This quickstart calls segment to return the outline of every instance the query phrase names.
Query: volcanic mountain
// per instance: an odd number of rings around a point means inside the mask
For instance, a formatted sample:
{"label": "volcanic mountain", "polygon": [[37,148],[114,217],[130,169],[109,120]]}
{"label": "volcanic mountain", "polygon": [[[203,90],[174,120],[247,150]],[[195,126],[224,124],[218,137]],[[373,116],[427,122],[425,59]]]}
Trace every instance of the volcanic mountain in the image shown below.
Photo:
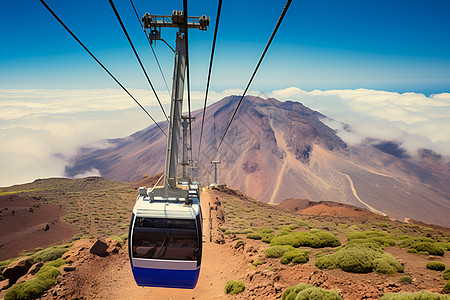
{"label": "volcanic mountain", "polygon": [[[194,178],[204,183],[209,182],[212,175],[211,159],[220,160],[218,181],[240,190],[261,201],[276,204],[288,198],[299,198],[314,201],[333,201],[357,206],[398,219],[410,218],[429,223],[450,226],[450,166],[438,155],[424,149],[417,158],[406,155],[393,143],[369,141],[365,144],[350,147],[336,135],[335,131],[321,122],[328,117],[306,107],[300,103],[291,101],[281,102],[273,98],[265,99],[249,96],[245,97],[224,141],[215,157],[217,146],[240,97],[230,96],[208,107],[206,112],[202,148],[198,156],[198,143],[200,134],[202,111],[192,112],[198,119],[192,124],[193,158],[198,161],[198,167],[193,170]],[[85,147],[81,149],[70,166],[66,168],[66,175],[73,176],[96,168],[105,179],[124,181],[136,181],[146,174],[154,175],[164,171],[166,139],[157,126],[153,125],[128,137],[108,140],[110,147],[101,149]],[[167,123],[161,122],[162,128],[167,128]]]}

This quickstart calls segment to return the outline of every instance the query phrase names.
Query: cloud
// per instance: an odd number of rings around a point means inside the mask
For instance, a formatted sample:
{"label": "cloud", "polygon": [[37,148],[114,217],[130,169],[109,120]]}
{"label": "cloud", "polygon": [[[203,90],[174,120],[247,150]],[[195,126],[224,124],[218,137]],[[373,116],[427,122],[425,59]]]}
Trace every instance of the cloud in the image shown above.
{"label": "cloud", "polygon": [[[107,148],[113,146],[104,139],[124,137],[153,124],[152,122],[122,90],[114,89],[81,89],[73,90],[51,89],[0,89],[0,182],[0,186],[5,186],[32,181],[39,178],[62,176],[69,159],[83,145],[93,145],[99,148]],[[349,144],[358,144],[368,137],[399,141],[411,153],[422,147],[429,148],[441,154],[450,155],[450,93],[445,93],[428,96],[414,93],[396,93],[361,89],[355,90],[304,91],[298,88],[293,87],[264,94],[253,91],[247,94],[265,97],[274,97],[280,100],[297,100],[337,121],[324,120],[329,126],[336,129],[341,137]],[[147,109],[158,120],[164,120],[163,115],[151,91],[144,89],[129,90]],[[220,92],[211,91],[208,97],[209,105],[227,96],[241,94],[243,90],[227,90]],[[199,91],[191,91],[192,110],[202,108],[205,94]],[[167,113],[169,110],[169,97],[166,90],[158,92]],[[99,175],[98,170],[93,169],[81,176]],[[351,131],[345,131],[341,122],[351,125]]]}
{"label": "cloud", "polygon": [[[332,128],[337,130],[338,134],[343,140],[351,145],[361,143],[367,138],[396,141],[400,143],[407,150],[409,154],[415,156],[419,148],[427,148],[450,157],[450,93],[444,93],[427,96],[419,93],[399,93],[364,89],[348,90],[329,90],[325,91],[315,90],[309,92],[293,87],[272,92],[272,96],[280,100],[296,100],[313,109],[335,120],[336,121],[323,120]],[[350,131],[345,130],[341,122],[350,125]]]}

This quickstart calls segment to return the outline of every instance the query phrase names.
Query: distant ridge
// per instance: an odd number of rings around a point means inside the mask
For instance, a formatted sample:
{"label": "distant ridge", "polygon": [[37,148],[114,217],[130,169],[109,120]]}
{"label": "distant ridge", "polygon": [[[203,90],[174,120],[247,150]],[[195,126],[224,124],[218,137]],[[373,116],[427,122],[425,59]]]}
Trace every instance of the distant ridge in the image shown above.
{"label": "distant ridge", "polygon": [[[365,144],[350,147],[321,121],[327,117],[306,107],[298,102],[290,101],[282,102],[272,98],[266,99],[248,96],[244,100],[216,158],[223,162],[219,167],[219,182],[240,190],[258,200],[274,204],[288,198],[307,199],[314,201],[332,201],[356,206],[397,219],[411,218],[424,222],[450,227],[450,166],[437,154],[423,149],[417,158],[407,156],[397,144],[387,141],[369,141]],[[67,176],[73,176],[96,168],[105,179],[124,181],[136,181],[146,174],[157,174],[163,172],[164,166],[166,139],[154,125],[127,137],[107,141],[112,146],[106,149],[82,148],[66,170]],[[229,96],[209,106],[205,118],[205,126],[199,163],[195,178],[205,183],[212,178],[212,167],[210,162],[240,96]],[[193,158],[197,158],[197,148],[201,122],[197,121],[192,125],[193,145]],[[198,121],[201,117],[201,110],[193,112]],[[160,122],[161,126],[167,126],[166,122]]]}

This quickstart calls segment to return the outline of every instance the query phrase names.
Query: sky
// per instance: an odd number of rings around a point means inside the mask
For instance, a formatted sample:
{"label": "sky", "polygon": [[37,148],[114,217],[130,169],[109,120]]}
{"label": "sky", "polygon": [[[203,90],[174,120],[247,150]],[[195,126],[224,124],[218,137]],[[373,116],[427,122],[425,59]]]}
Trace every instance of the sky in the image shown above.
{"label": "sky", "polygon": [[[413,154],[416,148],[426,147],[450,156],[450,76],[449,1],[298,1],[294,0],[251,86],[251,94],[272,96],[281,100],[296,100],[338,121],[327,125],[335,128],[348,144],[357,143],[368,137],[387,138],[398,141]],[[50,176],[62,176],[64,167],[80,146],[95,143],[102,139],[126,136],[151,124],[136,105],[57,22],[38,0],[0,1],[0,140],[0,187]],[[285,1],[243,1],[225,0],[223,5],[211,84],[210,104],[232,94],[239,94],[247,83],[282,10]],[[117,78],[134,94],[156,119],[161,120],[162,115],[108,1],[66,1],[46,0],[48,4],[56,13]],[[203,100],[217,5],[217,1],[189,1],[189,15],[212,17],[208,32],[193,30],[189,32],[191,82],[193,108],[200,108]],[[167,109],[169,105],[169,96],[147,42],[128,0],[114,1],[157,91]],[[133,0],[140,16],[145,13],[170,15],[173,9],[182,10],[182,0],[153,1]],[[164,43],[158,41],[154,47],[170,87],[173,68],[173,54]],[[163,28],[162,36],[174,46],[176,30]],[[341,121],[354,127],[351,135],[343,131]]]}

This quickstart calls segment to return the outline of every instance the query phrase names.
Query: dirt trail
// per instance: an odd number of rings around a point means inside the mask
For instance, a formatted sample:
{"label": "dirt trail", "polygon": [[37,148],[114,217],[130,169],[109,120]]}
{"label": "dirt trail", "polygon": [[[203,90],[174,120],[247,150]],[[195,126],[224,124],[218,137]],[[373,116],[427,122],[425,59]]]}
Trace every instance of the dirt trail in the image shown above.
{"label": "dirt trail", "polygon": [[201,194],[201,202],[204,220],[203,226],[204,238],[204,246],[202,264],[199,280],[195,289],[191,290],[159,288],[150,288],[138,287],[134,281],[129,263],[127,252],[116,256],[113,260],[110,256],[108,264],[104,269],[95,269],[97,281],[92,287],[88,286],[87,298],[94,299],[170,299],[174,300],[179,299],[228,299],[229,297],[224,294],[224,286],[228,280],[237,278],[239,274],[246,271],[245,263],[238,256],[234,256],[229,246],[225,245],[220,245],[209,241],[210,222],[209,217],[209,202],[213,202],[210,192],[206,191]]}

